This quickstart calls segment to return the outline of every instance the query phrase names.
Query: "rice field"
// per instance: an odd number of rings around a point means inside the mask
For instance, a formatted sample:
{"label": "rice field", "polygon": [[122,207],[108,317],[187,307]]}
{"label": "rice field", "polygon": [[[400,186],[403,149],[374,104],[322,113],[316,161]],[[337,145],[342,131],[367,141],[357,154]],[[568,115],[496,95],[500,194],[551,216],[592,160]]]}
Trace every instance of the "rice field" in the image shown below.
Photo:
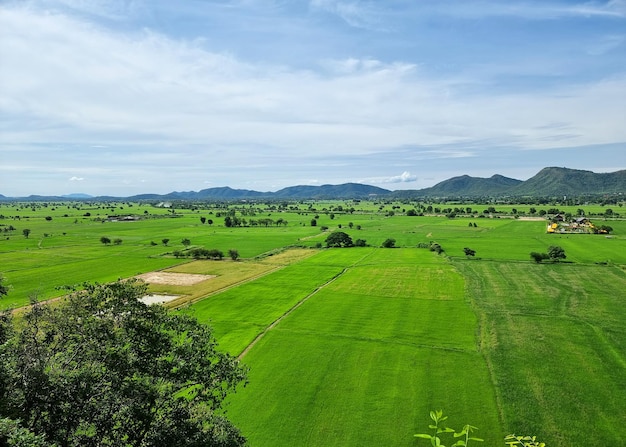
{"label": "rice field", "polygon": [[[600,224],[608,223],[614,230],[610,236],[546,234],[546,221],[515,219],[509,216],[481,217],[402,216],[411,204],[358,203],[338,202],[301,203],[288,209],[247,205],[237,207],[244,217],[283,219],[286,225],[227,228],[223,224],[224,207],[169,210],[142,204],[36,207],[0,205],[0,270],[11,290],[0,302],[0,309],[20,307],[32,296],[45,299],[61,295],[85,281],[105,282],[158,270],[175,273],[208,275],[195,285],[149,284],[149,293],[177,295],[181,298],[168,304],[174,311],[190,314],[212,327],[221,349],[241,358],[249,368],[249,383],[230,398],[227,413],[248,438],[251,446],[429,445],[412,434],[427,432],[429,410],[443,409],[455,429],[467,423],[477,426],[484,445],[502,445],[507,433],[535,435],[550,447],[581,445],[621,445],[626,416],[626,220],[604,220],[602,206],[592,208]],[[175,252],[195,247],[238,250],[240,260],[198,261],[173,256]],[[319,249],[331,231],[344,231],[352,237],[366,240],[368,246],[345,249]],[[563,262],[535,264],[528,255],[532,251],[545,252],[551,244],[562,246],[567,256]],[[144,219],[133,221],[108,220],[129,208]],[[440,255],[418,246],[438,242],[445,251]],[[381,243],[391,237],[399,248],[383,249]],[[101,244],[101,236],[122,240],[120,244]],[[474,257],[466,258],[463,247],[477,251]]]}

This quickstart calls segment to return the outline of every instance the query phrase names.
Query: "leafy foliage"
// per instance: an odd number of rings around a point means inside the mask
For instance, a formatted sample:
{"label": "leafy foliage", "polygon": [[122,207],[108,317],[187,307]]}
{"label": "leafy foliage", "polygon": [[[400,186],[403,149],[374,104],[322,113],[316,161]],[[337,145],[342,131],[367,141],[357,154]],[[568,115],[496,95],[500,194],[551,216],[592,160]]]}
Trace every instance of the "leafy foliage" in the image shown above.
{"label": "leafy foliage", "polygon": [[545,447],[545,443],[536,441],[536,437],[526,436],[517,436],[512,434],[505,437],[505,444],[510,447],[518,446],[525,447]]}
{"label": "leafy foliage", "polygon": [[464,252],[467,257],[474,257],[476,253],[476,251],[470,248],[466,247],[462,249],[464,250]]}
{"label": "leafy foliage", "polygon": [[566,259],[566,255],[565,252],[563,248],[559,246],[550,246],[548,249],[548,258],[554,262],[558,262],[562,259]]}
{"label": "leafy foliage", "polygon": [[0,298],[1,298],[9,293],[9,286],[5,284],[4,285],[5,280],[4,276],[0,273]]}
{"label": "leafy foliage", "polygon": [[532,253],[531,251],[530,256],[536,263],[540,263],[544,260],[548,259],[549,257],[547,253],[533,252]]}
{"label": "leafy foliage", "polygon": [[395,246],[396,240],[392,238],[388,238],[382,243],[382,247],[385,248],[394,248]]}
{"label": "leafy foliage", "polygon": [[330,234],[326,239],[326,247],[350,247],[354,245],[352,239],[349,235],[341,231],[337,231]]}
{"label": "leafy foliage", "polygon": [[418,438],[428,439],[433,447],[447,447],[442,442],[441,434],[452,433],[453,438],[461,438],[449,446],[451,447],[464,447],[468,446],[470,441],[482,442],[482,439],[471,436],[471,433],[477,430],[477,428],[470,425],[465,425],[458,433],[453,429],[446,426],[445,421],[449,418],[443,415],[442,409],[437,411],[430,411],[430,417],[434,423],[429,425],[429,428],[433,430],[432,434],[423,433],[413,435]]}
{"label": "leafy foliage", "polygon": [[219,412],[223,400],[246,376],[235,358],[216,350],[216,343],[210,329],[190,317],[171,313],[159,305],[147,306],[138,299],[146,292],[146,285],[134,280],[105,285],[87,285],[85,291],[73,294],[64,302],[49,304],[35,303],[19,323],[10,326],[6,316],[0,334],[0,416],[20,421],[23,429],[61,447],[117,445],[237,446],[245,444],[244,436]]}

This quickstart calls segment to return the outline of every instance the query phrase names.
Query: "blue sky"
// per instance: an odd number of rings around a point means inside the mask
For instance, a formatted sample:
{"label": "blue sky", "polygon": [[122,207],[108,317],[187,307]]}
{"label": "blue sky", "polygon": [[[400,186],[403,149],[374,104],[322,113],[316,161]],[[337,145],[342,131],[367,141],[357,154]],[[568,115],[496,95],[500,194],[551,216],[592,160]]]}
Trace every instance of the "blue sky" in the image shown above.
{"label": "blue sky", "polygon": [[0,194],[7,196],[80,193],[125,196],[142,193],[198,190],[219,186],[270,191],[293,185],[359,182],[391,189],[420,189],[457,175],[488,177],[495,174],[526,180],[548,165],[604,172],[626,169],[626,0],[595,1],[351,0],[43,0],[0,1]]}

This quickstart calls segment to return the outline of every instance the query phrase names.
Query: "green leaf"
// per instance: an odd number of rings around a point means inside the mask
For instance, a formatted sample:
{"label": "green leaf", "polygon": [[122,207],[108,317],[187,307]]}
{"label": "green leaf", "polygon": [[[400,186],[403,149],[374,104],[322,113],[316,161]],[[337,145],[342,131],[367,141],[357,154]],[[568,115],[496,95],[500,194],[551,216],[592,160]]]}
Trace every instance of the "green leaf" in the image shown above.
{"label": "green leaf", "polygon": [[432,437],[431,435],[425,434],[415,434],[414,437],[425,439],[431,439]]}

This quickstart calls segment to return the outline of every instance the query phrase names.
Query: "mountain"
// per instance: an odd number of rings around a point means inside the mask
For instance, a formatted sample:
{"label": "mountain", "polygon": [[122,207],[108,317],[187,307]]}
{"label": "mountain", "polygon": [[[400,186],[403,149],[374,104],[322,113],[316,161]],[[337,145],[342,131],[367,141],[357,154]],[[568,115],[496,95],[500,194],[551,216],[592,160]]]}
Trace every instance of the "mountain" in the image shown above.
{"label": "mountain", "polygon": [[382,188],[356,183],[348,183],[339,185],[329,185],[313,186],[303,185],[284,188],[271,195],[276,198],[310,198],[314,199],[349,198],[359,198],[363,199],[375,196],[381,196],[388,195],[392,192]]}
{"label": "mountain", "polygon": [[71,193],[73,194],[69,194],[61,196],[61,197],[69,199],[90,199],[94,197],[92,196],[87,194],[79,193]]}
{"label": "mountain", "polygon": [[626,193],[626,170],[609,173],[595,173],[591,171],[556,167],[546,167],[534,176],[511,189],[510,194],[516,196],[551,196],[600,194]]}
{"label": "mountain", "polygon": [[478,197],[501,195],[510,189],[522,183],[523,181],[496,174],[489,178],[472,177],[468,175],[454,177],[443,181],[429,188],[422,189],[417,191],[418,195],[441,197],[453,196]]}
{"label": "mountain", "polygon": [[267,199],[271,200],[308,199],[348,199],[387,198],[406,199],[431,197],[432,198],[525,197],[552,197],[611,194],[626,194],[626,170],[617,171],[612,173],[595,173],[590,171],[556,167],[547,167],[526,181],[506,177],[497,174],[487,178],[473,177],[466,175],[451,178],[438,183],[432,187],[418,190],[403,190],[393,191],[373,186],[356,183],[346,183],[338,185],[325,185],[317,186],[303,185],[287,187],[275,192],[264,192],[226,187],[216,187],[198,191],[174,192],[162,195],[158,194],[142,194],[124,198],[106,196],[94,197],[78,194],[61,197],[38,196],[34,195],[24,198],[11,198],[0,195],[2,201],[18,200],[31,201],[70,200],[98,200],[103,201],[126,200],[159,200],[222,200]]}

